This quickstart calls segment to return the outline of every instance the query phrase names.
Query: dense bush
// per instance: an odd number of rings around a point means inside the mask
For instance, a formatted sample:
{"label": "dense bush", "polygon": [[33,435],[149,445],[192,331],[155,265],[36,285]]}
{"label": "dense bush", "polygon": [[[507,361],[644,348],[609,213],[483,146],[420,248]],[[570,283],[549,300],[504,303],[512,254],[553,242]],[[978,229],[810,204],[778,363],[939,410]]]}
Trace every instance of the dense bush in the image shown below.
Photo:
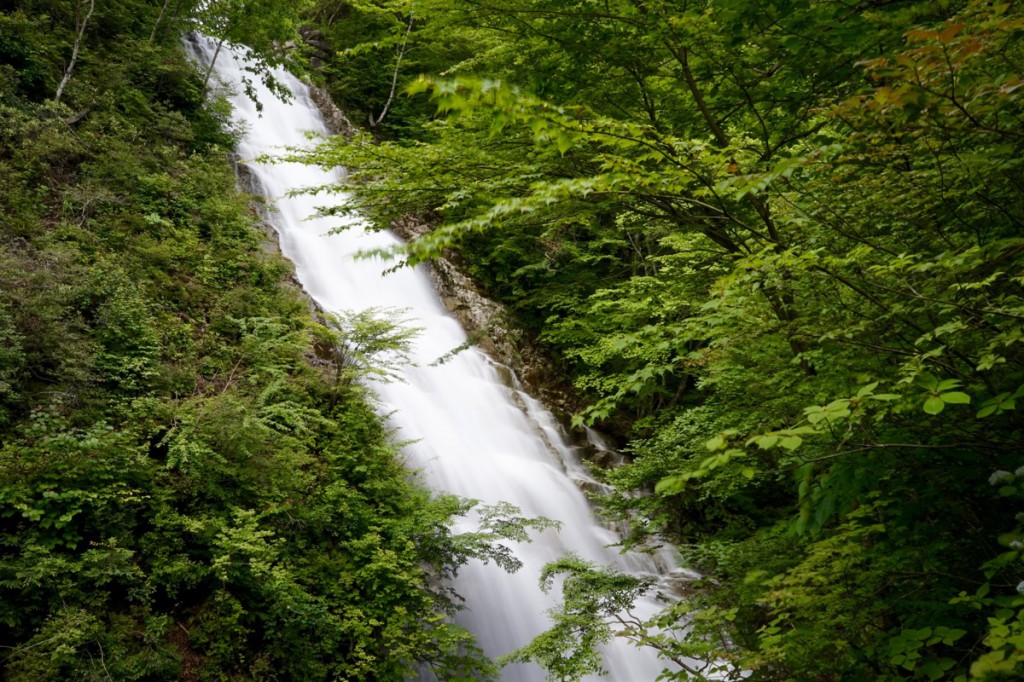
{"label": "dense bush", "polygon": [[[448,618],[457,604],[443,580],[501,533],[453,538],[447,521],[468,508],[462,501],[428,495],[400,465],[383,426],[347,366],[347,382],[336,381],[341,339],[310,317],[308,304],[286,283],[289,265],[266,248],[254,200],[237,192],[229,160],[233,138],[223,103],[206,101],[202,77],[185,59],[175,34],[185,16],[161,15],[161,3],[99,2],[88,24],[82,21],[89,3],[9,2],[0,14],[0,448],[0,675],[5,680],[166,679],[399,680],[428,665],[443,679],[487,678],[492,667]],[[79,32],[82,48],[59,106],[52,103]],[[361,355],[358,371],[375,371],[373,353]]]}

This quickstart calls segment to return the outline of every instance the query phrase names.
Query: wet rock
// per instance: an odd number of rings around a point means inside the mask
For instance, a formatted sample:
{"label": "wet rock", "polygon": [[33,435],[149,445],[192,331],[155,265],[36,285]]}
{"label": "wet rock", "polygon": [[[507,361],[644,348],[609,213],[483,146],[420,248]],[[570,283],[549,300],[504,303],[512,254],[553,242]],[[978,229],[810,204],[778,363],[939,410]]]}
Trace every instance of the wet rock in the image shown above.
{"label": "wet rock", "polygon": [[299,28],[299,33],[303,40],[303,42],[313,53],[313,58],[318,58],[325,61],[330,59],[334,52],[330,43],[321,31],[305,26]]}
{"label": "wet rock", "polygon": [[574,478],[574,483],[591,499],[606,497],[609,493],[609,487],[592,479]]}
{"label": "wet rock", "polygon": [[344,113],[336,106],[328,93],[322,88],[310,85],[309,90],[311,99],[321,113],[327,128],[332,133],[351,138],[356,134],[357,130]]}
{"label": "wet rock", "polygon": [[[282,258],[288,267],[288,272],[282,284],[296,292],[298,296],[306,301],[314,318],[323,323],[327,320],[324,311],[307,292],[296,276],[293,263],[282,255],[279,236],[270,219],[271,209],[263,198],[265,193],[259,180],[249,167],[240,161],[240,156],[231,152],[229,159],[234,171],[238,188],[253,197],[250,205],[256,219],[257,224],[265,236],[262,244],[264,252],[272,256]],[[313,365],[320,364],[314,359]],[[320,356],[318,349],[315,355]],[[324,360],[321,356],[317,360]]]}
{"label": "wet rock", "polygon": [[[562,374],[554,363],[525,332],[512,324],[512,316],[505,306],[486,297],[473,279],[466,275],[457,254],[448,253],[430,262],[429,270],[437,291],[444,305],[462,325],[471,341],[501,364],[510,368],[532,395],[536,396],[558,415],[566,425],[568,416],[581,409],[581,403],[562,378]],[[394,221],[390,226],[393,233],[407,241],[412,241],[431,231],[434,222],[430,214],[409,214]]]}

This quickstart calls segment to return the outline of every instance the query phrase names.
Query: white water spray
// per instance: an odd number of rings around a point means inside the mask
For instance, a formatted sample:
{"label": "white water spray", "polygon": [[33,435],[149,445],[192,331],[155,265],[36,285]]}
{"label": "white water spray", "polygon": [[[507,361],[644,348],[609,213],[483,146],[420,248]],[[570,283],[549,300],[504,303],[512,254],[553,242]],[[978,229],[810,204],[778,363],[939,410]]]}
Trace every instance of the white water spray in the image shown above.
{"label": "white water spray", "polygon": [[[328,134],[306,86],[283,70],[274,76],[294,94],[291,103],[280,102],[260,84],[255,84],[262,111],[242,93],[230,97],[236,119],[248,129],[237,150],[278,210],[270,215],[285,256],[294,263],[299,282],[320,306],[330,312],[375,307],[405,308],[415,325],[423,328],[411,355],[415,364],[404,369],[403,381],[372,386],[399,439],[413,442],[403,449],[409,465],[422,471],[426,483],[433,488],[491,504],[503,501],[519,506],[526,516],[542,516],[562,522],[561,532],[545,531],[531,543],[514,547],[523,567],[511,576],[492,564],[473,562],[461,570],[454,589],[464,597],[467,609],[456,619],[476,636],[485,653],[494,658],[519,648],[551,625],[545,613],[555,602],[538,588],[538,577],[543,565],[572,551],[583,558],[636,574],[660,573],[651,557],[634,553],[622,554],[605,546],[618,538],[597,523],[576,481],[589,480],[585,467],[578,461],[549,412],[519,388],[508,388],[502,383],[491,361],[474,347],[459,353],[443,364],[431,363],[467,342],[465,332],[442,306],[424,269],[405,268],[383,277],[386,262],[354,258],[358,252],[390,247],[398,241],[389,233],[365,231],[357,219],[343,233],[327,236],[337,220],[313,219],[318,201],[309,195],[287,196],[293,189],[339,183],[341,174],[299,164],[262,164],[251,161],[263,155],[309,144],[305,133]],[[665,666],[651,650],[636,649],[618,638],[604,649],[604,664],[611,682],[653,682]],[[223,50],[215,63],[215,75],[237,92],[242,70],[232,54]],[[504,667],[501,680],[511,682],[541,682],[545,676],[538,666],[531,664]],[[200,36],[188,47],[208,64],[217,44]],[[653,599],[637,604],[636,615],[652,615],[659,605]]]}

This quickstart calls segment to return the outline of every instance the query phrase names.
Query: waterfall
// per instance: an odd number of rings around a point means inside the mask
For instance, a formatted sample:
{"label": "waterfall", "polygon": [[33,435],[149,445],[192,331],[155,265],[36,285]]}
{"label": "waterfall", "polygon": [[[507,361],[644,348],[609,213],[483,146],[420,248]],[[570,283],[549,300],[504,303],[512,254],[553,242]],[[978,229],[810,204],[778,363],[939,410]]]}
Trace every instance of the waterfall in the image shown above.
{"label": "waterfall", "polygon": [[[429,487],[490,504],[505,501],[520,507],[526,516],[542,516],[562,522],[561,531],[546,530],[531,542],[513,548],[524,567],[511,576],[492,564],[473,562],[461,570],[454,589],[465,598],[466,607],[457,620],[472,632],[486,653],[494,658],[519,648],[550,625],[545,612],[555,601],[538,588],[541,566],[571,551],[586,559],[637,574],[660,574],[652,557],[607,548],[616,536],[597,522],[577,482],[589,478],[549,412],[518,387],[503,384],[492,362],[474,347],[459,353],[440,365],[433,362],[466,342],[464,330],[444,309],[423,268],[404,268],[382,277],[389,265],[378,260],[354,258],[358,252],[389,247],[398,241],[390,233],[365,231],[356,219],[341,234],[326,234],[338,225],[337,219],[311,218],[322,201],[308,195],[288,196],[291,190],[340,182],[341,173],[298,164],[262,164],[251,161],[262,155],[309,144],[306,133],[328,134],[305,85],[284,71],[274,76],[294,94],[289,104],[277,100],[260,83],[254,83],[263,112],[237,87],[243,72],[233,53],[224,49],[215,63],[215,75],[237,93],[230,95],[235,117],[247,131],[237,150],[277,209],[269,217],[278,233],[283,254],[293,262],[299,281],[312,298],[327,311],[386,307],[408,309],[407,316],[423,329],[412,351],[414,364],[403,369],[403,382],[373,383],[373,390],[398,439],[410,442],[402,449],[408,465],[419,472]],[[634,648],[618,638],[604,649],[604,665],[612,682],[654,681],[665,666],[652,651]],[[505,667],[501,680],[531,682],[545,680],[544,672],[534,664]],[[189,46],[196,58],[209,62],[216,48],[214,42],[198,36]],[[660,606],[652,598],[637,604],[635,614],[650,615]]]}

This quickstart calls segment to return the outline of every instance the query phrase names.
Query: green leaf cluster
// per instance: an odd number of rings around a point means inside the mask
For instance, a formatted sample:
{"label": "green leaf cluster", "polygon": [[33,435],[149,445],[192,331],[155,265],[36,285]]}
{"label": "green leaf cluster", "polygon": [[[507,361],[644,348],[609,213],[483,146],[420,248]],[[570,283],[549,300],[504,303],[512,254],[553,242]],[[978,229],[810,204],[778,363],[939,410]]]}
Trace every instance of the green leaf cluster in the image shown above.
{"label": "green leaf cluster", "polygon": [[[409,212],[431,221],[436,229],[400,250],[413,263],[457,248],[469,269],[558,360],[590,407],[576,420],[613,431],[632,457],[629,465],[604,475],[617,491],[605,505],[609,514],[630,524],[632,545],[661,537],[708,576],[659,622],[675,632],[677,645],[639,636],[669,659],[687,647],[754,680],[1008,679],[1019,674],[1019,560],[996,545],[1018,526],[1023,423],[1017,406],[1024,384],[1022,270],[1024,123],[1024,18],[1017,3],[911,1],[898,3],[582,1],[520,0],[503,2],[419,2],[410,41],[424,73],[399,73],[410,96],[384,138],[328,141],[311,160],[348,166],[356,204],[380,229]],[[565,654],[550,637],[532,652],[565,678]],[[348,47],[396,34],[398,23],[377,33],[346,37]],[[444,62],[446,38],[458,46]],[[393,3],[360,3],[393,12]]]}

